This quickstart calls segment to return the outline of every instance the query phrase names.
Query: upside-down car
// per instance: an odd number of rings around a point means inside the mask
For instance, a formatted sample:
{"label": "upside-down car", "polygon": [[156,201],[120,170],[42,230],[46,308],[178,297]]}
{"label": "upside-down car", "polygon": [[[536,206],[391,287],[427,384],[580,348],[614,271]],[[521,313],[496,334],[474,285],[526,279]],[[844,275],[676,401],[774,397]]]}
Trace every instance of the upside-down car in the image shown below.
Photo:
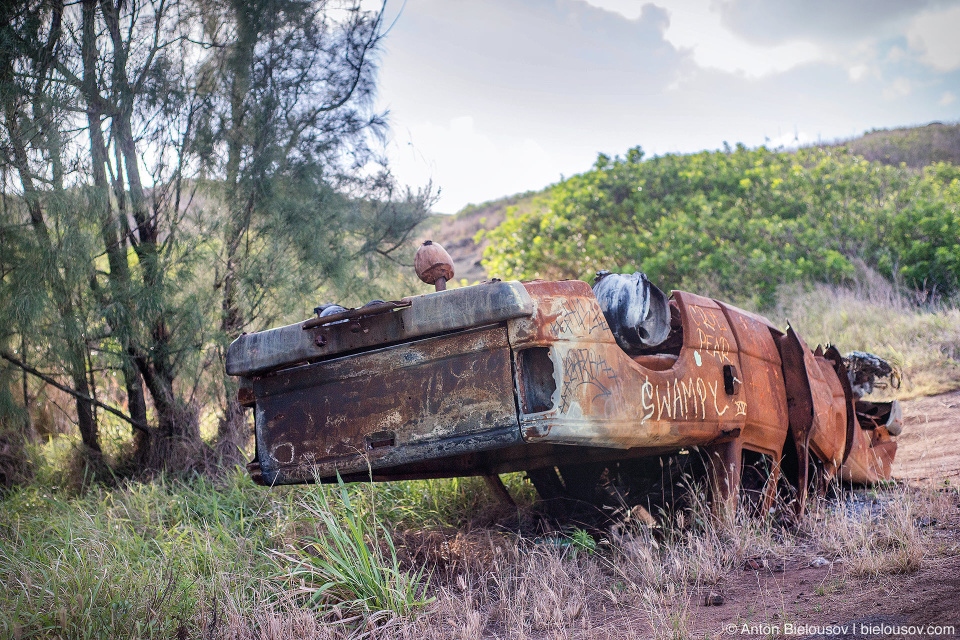
{"label": "upside-down car", "polygon": [[322,481],[395,480],[481,475],[502,494],[498,473],[526,471],[542,496],[597,501],[603,486],[660,474],[664,460],[696,450],[706,454],[716,495],[725,501],[738,495],[743,480],[767,507],[785,481],[794,488],[798,510],[809,487],[837,478],[864,484],[888,478],[902,421],[898,404],[863,401],[876,376],[895,375],[885,361],[857,351],[845,358],[833,347],[810,349],[792,328],[780,329],[765,318],[726,303],[682,291],[665,295],[643,276],[599,273],[593,288],[583,281],[493,281],[446,291],[444,282],[453,275],[452,264],[440,246],[427,242],[418,254],[418,274],[439,290],[393,302],[377,301],[356,309],[325,305],[312,320],[239,337],[227,352],[227,373],[240,377],[239,401],[255,413],[256,454],[249,467],[256,481],[269,485]]}

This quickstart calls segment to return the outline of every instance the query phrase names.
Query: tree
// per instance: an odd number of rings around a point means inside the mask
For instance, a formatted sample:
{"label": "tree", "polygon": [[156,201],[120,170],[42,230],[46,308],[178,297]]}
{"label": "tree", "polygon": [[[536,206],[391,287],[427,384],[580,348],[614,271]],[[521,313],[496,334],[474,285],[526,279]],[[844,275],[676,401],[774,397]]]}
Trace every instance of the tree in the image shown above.
{"label": "tree", "polygon": [[[54,331],[43,331],[44,340],[60,345],[58,363],[70,378],[76,391],[75,404],[77,423],[83,444],[97,452],[100,448],[96,423],[89,398],[91,393],[88,377],[89,348],[84,339],[87,328],[80,288],[84,270],[77,257],[84,249],[80,217],[70,208],[64,184],[62,138],[58,126],[63,114],[54,98],[58,93],[52,75],[61,35],[62,4],[19,7],[5,3],[1,8],[2,42],[0,49],[0,89],[3,101],[4,137],[4,188],[14,179],[20,183],[18,202],[5,202],[5,236],[18,240],[19,256],[15,250],[4,275],[4,284],[13,285],[15,301],[10,304],[30,312],[11,319],[22,327],[29,323],[49,329],[42,318],[52,316],[60,318]],[[48,295],[47,300],[36,295],[41,291]],[[37,289],[38,274],[44,286]],[[7,222],[11,216],[21,224]],[[28,226],[32,234],[21,233]]]}
{"label": "tree", "polygon": [[[156,467],[211,457],[200,435],[199,415],[215,394],[222,398],[218,452],[233,462],[246,434],[221,363],[224,347],[243,330],[284,314],[293,297],[344,281],[339,276],[371,270],[394,253],[428,209],[429,192],[401,192],[386,170],[370,171],[371,150],[384,120],[370,108],[375,77],[374,56],[383,34],[380,14],[362,11],[358,4],[291,0],[89,0],[66,5],[60,0],[36,0],[18,8],[5,7],[0,77],[4,110],[4,215],[2,227],[3,301],[13,309],[28,309],[4,338],[40,345],[56,332],[37,333],[34,320],[45,315],[60,318],[61,350],[32,349],[7,358],[50,378],[32,364],[69,376],[83,441],[93,450],[99,448],[96,407],[109,406],[96,398],[99,385],[127,404],[123,416],[137,433],[137,466]],[[21,241],[26,226],[34,230],[28,245]],[[122,392],[113,388],[113,374],[122,377]]]}
{"label": "tree", "polygon": [[[213,260],[217,266],[214,287],[220,292],[219,357],[221,364],[226,346],[244,330],[272,317],[260,291],[306,296],[331,278],[343,279],[363,255],[393,253],[424,214],[427,192],[398,194],[388,172],[381,170],[363,180],[355,174],[372,159],[371,137],[377,138],[386,126],[381,116],[370,110],[374,88],[374,56],[382,36],[381,14],[364,13],[355,6],[338,8],[344,17],[337,31],[327,25],[334,3],[297,0],[232,0],[206,22],[210,42],[223,41],[210,61],[212,93],[199,125],[210,147],[203,154],[203,167],[209,176],[216,176],[217,200],[224,204],[224,214],[215,220],[219,243]],[[236,390],[229,382],[224,390],[224,418],[220,423],[221,442],[235,442],[242,425],[242,411],[235,399]],[[286,252],[265,251],[262,242],[287,247]]]}

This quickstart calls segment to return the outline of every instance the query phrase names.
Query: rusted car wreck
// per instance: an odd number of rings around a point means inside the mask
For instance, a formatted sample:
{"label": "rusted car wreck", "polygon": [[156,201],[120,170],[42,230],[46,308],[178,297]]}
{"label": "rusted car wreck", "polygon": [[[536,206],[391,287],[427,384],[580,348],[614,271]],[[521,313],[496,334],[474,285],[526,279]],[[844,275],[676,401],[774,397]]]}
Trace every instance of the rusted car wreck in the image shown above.
{"label": "rusted car wreck", "polygon": [[791,327],[783,331],[764,318],[723,302],[677,290],[667,297],[641,275],[600,274],[593,288],[583,281],[488,282],[460,289],[442,290],[453,269],[443,258],[417,265],[423,280],[437,284],[439,291],[353,309],[319,308],[316,319],[240,337],[227,353],[227,372],[241,378],[240,403],[255,411],[256,455],[248,467],[256,480],[266,485],[327,481],[396,480],[481,475],[500,490],[498,474],[526,470],[541,495],[597,502],[605,486],[660,474],[664,459],[695,449],[704,452],[720,499],[731,499],[748,487],[767,508],[785,482],[795,488],[796,507],[802,509],[805,492],[837,477],[862,484],[889,478],[901,421],[897,402],[873,403],[860,399],[877,375],[890,374],[882,365],[864,366],[868,354],[845,359],[834,347],[810,349]]}

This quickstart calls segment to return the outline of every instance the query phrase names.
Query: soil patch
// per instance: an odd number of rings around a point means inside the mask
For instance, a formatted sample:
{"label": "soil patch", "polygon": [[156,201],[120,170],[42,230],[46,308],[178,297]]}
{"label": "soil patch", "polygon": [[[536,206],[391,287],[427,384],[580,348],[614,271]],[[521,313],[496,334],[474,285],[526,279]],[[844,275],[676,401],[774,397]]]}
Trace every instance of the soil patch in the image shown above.
{"label": "soil patch", "polygon": [[[846,574],[841,563],[818,568],[810,567],[780,572],[745,570],[728,575],[720,586],[726,603],[718,607],[705,607],[698,601],[699,609],[691,612],[691,630],[695,637],[758,638],[783,637],[818,638],[960,638],[960,556],[930,560],[917,572],[907,575],[890,575],[875,579],[855,579]],[[925,633],[895,633],[898,629],[911,626],[923,627]],[[954,522],[950,533],[955,537],[958,531]],[[945,626],[954,629],[932,633]]]}
{"label": "soil patch", "polygon": [[[916,399],[903,402],[904,420],[903,433],[897,438],[898,448],[892,471],[895,478],[910,481],[939,481],[960,477],[960,390],[950,393]],[[960,600],[956,607],[960,610]]]}

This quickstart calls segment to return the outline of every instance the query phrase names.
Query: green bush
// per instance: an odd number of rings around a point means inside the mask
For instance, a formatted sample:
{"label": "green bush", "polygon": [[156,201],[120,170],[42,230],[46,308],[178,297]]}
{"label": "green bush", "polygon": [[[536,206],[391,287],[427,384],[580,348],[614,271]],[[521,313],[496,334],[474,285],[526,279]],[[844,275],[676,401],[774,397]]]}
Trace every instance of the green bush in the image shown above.
{"label": "green bush", "polygon": [[864,160],[841,149],[806,149],[791,153],[740,147],[723,151],[661,156],[644,161],[641,149],[632,149],[625,158],[600,156],[593,169],[565,180],[543,192],[534,207],[522,211],[510,210],[504,223],[487,234],[492,242],[485,253],[485,265],[491,276],[506,278],[590,278],[599,268],[623,272],[642,271],[663,288],[686,288],[764,307],[773,305],[779,286],[794,282],[849,283],[855,274],[855,261],[861,260],[884,275],[931,293],[950,295],[957,290],[960,266],[960,168],[943,162],[919,171]]}

